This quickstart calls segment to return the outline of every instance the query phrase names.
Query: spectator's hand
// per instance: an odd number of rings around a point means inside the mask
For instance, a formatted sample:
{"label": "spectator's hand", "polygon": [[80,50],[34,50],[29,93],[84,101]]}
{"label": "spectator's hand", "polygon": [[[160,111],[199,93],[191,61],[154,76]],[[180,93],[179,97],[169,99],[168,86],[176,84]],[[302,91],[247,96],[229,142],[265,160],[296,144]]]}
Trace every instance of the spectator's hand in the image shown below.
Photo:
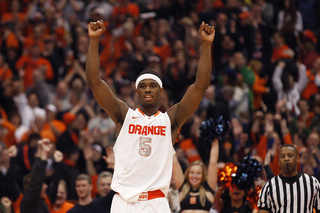
{"label": "spectator's hand", "polygon": [[7,150],[8,152],[8,154],[10,158],[12,157],[16,157],[17,155],[17,147],[14,145],[13,145]]}
{"label": "spectator's hand", "polygon": [[270,149],[267,153],[265,157],[264,164],[264,166],[269,165],[271,161],[272,154],[272,150]]}
{"label": "spectator's hand", "polygon": [[61,152],[57,150],[55,150],[53,155],[55,163],[56,161],[57,163],[62,161],[63,160],[63,156],[62,152]]}
{"label": "spectator's hand", "polygon": [[25,75],[25,69],[21,68],[22,69],[19,69],[18,73],[20,78],[23,79]]}
{"label": "spectator's hand", "polygon": [[39,157],[43,160],[47,160],[49,154],[51,150],[53,145],[52,144],[50,140],[46,138],[39,140],[38,143],[38,157]]}
{"label": "spectator's hand", "polygon": [[91,144],[87,143],[86,142],[82,150],[84,155],[85,160],[90,160],[88,161],[92,160],[93,154],[92,148]]}
{"label": "spectator's hand", "polygon": [[265,123],[265,133],[267,137],[271,137],[273,132],[274,132],[274,125],[272,121],[269,121]]}
{"label": "spectator's hand", "polygon": [[106,147],[106,152],[107,156],[102,156],[103,160],[104,159],[107,164],[107,168],[112,169],[114,169],[115,161],[115,159],[113,149],[112,147],[108,147],[107,149]]}
{"label": "spectator's hand", "polygon": [[256,111],[254,117],[254,118],[260,122],[264,121],[263,120],[263,116],[264,116],[263,112],[259,110],[260,111]]}
{"label": "spectator's hand", "polygon": [[203,21],[199,28],[198,32],[203,42],[208,42],[212,43],[214,39],[215,35],[215,27],[213,26],[209,26],[209,25],[204,23]]}
{"label": "spectator's hand", "polygon": [[265,93],[270,93],[270,88],[268,87],[265,88]]}
{"label": "spectator's hand", "polygon": [[11,200],[7,197],[1,197],[1,202],[6,210],[5,212],[7,213],[11,213],[11,204],[12,204]]}
{"label": "spectator's hand", "polygon": [[274,115],[274,120],[276,123],[280,123],[281,119],[282,119],[281,115],[277,113],[277,114]]}
{"label": "spectator's hand", "polygon": [[90,37],[94,37],[98,38],[99,37],[104,33],[106,29],[104,25],[102,20],[100,20],[96,22],[90,22],[88,26],[88,33]]}
{"label": "spectator's hand", "polygon": [[283,67],[284,69],[286,65],[284,61],[279,61],[278,64],[279,67],[283,69]]}

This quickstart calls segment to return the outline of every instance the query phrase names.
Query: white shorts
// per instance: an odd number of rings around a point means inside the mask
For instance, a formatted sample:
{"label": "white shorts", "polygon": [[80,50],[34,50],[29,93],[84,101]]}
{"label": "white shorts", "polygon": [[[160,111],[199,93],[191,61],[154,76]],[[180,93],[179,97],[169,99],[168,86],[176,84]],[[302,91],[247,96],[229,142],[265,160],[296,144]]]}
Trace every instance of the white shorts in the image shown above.
{"label": "white shorts", "polygon": [[167,200],[165,197],[157,198],[150,200],[143,201],[139,201],[135,203],[129,203],[124,200],[119,194],[115,194],[112,201],[111,208],[111,213],[171,213],[170,208]]}

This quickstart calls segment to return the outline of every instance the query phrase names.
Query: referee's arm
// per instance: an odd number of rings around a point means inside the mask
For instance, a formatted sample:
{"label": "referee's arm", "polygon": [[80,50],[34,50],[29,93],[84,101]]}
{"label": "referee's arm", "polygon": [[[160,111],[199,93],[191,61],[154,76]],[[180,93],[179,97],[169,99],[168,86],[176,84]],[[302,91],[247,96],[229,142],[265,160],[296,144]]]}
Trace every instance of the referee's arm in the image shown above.
{"label": "referee's arm", "polygon": [[260,210],[259,208],[258,213],[270,213],[270,211],[261,209]]}

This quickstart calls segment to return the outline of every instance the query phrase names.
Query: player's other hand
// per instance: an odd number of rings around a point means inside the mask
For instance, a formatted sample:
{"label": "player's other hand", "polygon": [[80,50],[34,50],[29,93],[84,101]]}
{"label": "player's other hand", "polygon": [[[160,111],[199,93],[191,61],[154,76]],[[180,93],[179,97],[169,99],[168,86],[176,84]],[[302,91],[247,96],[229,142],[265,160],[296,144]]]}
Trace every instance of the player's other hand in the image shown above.
{"label": "player's other hand", "polygon": [[209,43],[213,42],[213,41],[215,37],[215,27],[204,23],[205,22],[202,22],[199,28],[198,32],[203,42],[211,42]]}
{"label": "player's other hand", "polygon": [[100,20],[96,22],[90,22],[88,26],[88,33],[90,37],[99,37],[104,33],[106,29],[104,25],[102,20]]}

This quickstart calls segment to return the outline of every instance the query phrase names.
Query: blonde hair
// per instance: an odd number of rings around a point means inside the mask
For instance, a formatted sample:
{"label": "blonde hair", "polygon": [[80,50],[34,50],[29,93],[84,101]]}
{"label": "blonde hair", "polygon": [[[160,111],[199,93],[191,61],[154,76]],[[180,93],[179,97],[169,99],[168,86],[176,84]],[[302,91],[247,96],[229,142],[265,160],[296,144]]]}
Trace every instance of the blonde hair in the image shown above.
{"label": "blonde hair", "polygon": [[183,186],[181,192],[180,202],[190,193],[191,185],[188,177],[192,166],[198,165],[199,166],[202,168],[202,173],[203,177],[199,188],[200,195],[199,196],[200,200],[200,204],[204,207],[206,202],[206,198],[205,189],[203,185],[205,182],[207,178],[207,174],[206,167],[203,162],[199,161],[195,161],[191,163],[185,173],[185,178],[186,182]]}

